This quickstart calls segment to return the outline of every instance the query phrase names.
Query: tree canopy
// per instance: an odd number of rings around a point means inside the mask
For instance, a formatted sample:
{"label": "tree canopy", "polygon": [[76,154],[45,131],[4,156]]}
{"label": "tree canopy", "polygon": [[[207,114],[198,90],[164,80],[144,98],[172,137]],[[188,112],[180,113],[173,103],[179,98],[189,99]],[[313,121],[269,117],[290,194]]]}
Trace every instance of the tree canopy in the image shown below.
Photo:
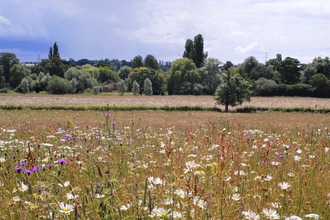
{"label": "tree canopy", "polygon": [[207,58],[208,54],[207,52],[204,52],[204,40],[202,35],[200,34],[199,34],[195,36],[193,42],[191,39],[187,39],[185,45],[185,50],[183,54],[183,57],[186,58],[193,60],[194,63],[197,68],[199,68],[203,66],[203,63],[206,58]]}

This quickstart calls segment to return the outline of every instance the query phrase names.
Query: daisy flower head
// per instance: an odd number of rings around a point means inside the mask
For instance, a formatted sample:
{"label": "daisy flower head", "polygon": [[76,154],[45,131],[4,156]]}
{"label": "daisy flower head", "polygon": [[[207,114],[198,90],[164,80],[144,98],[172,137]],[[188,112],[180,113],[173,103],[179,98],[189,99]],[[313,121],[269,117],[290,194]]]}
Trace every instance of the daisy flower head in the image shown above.
{"label": "daisy flower head", "polygon": [[312,214],[314,213],[305,215],[306,218],[311,218],[317,220],[319,219],[319,215],[317,214]]}
{"label": "daisy flower head", "polygon": [[272,209],[270,209],[264,208],[262,211],[266,218],[266,219],[270,219],[275,220],[280,219],[280,217],[277,212],[276,210]]}
{"label": "daisy flower head", "polygon": [[73,210],[73,206],[69,204],[65,204],[62,202],[59,204],[60,208],[59,212],[67,214],[70,214]]}
{"label": "daisy flower head", "polygon": [[260,218],[260,216],[254,212],[250,210],[246,211],[243,211],[242,214],[244,215],[244,219],[253,220],[259,220]]}
{"label": "daisy flower head", "polygon": [[282,190],[286,190],[292,186],[290,184],[286,182],[283,182],[278,184],[281,188]]}

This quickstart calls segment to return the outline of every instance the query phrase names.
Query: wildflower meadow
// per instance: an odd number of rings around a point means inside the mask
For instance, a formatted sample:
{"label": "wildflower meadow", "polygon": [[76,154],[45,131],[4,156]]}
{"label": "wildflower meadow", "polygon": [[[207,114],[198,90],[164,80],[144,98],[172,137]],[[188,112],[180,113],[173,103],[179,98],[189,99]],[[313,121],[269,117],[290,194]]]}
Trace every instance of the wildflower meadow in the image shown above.
{"label": "wildflower meadow", "polygon": [[[143,120],[132,117],[131,123],[122,123],[116,112],[96,112],[101,120],[93,125],[86,123],[77,123],[73,118],[67,117],[65,123],[49,124],[46,120],[41,124],[11,122],[0,124],[0,182],[1,188],[0,219],[197,219],[285,219],[289,220],[308,219],[330,219],[330,132],[327,127],[310,126],[283,128],[270,127],[266,129],[262,124],[253,126],[243,125],[234,120],[226,119],[226,114],[220,113],[217,119],[207,120],[197,123],[188,123],[179,126],[173,125],[155,126],[143,124]],[[34,114],[44,114],[37,110]],[[245,117],[254,117],[248,113]]]}

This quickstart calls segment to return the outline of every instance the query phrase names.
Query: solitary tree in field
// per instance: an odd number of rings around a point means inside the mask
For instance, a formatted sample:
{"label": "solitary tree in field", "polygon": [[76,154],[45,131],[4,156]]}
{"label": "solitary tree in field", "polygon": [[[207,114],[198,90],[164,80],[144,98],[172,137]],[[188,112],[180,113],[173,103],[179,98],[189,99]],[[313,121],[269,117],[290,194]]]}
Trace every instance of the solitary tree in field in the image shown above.
{"label": "solitary tree in field", "polygon": [[217,103],[218,104],[225,105],[225,112],[228,112],[228,107],[229,105],[233,107],[239,105],[240,105],[245,101],[250,101],[251,93],[250,88],[250,84],[240,76],[238,75],[231,76],[230,73],[231,62],[227,62],[224,66],[227,71],[227,76],[222,76],[223,78],[220,85],[217,88],[215,94],[215,99]]}

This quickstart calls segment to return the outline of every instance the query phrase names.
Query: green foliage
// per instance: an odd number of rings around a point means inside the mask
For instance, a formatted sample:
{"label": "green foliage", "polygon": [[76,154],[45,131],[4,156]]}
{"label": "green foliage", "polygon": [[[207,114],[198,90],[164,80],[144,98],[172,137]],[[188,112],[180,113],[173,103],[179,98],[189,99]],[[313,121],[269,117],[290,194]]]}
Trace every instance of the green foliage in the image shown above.
{"label": "green foliage", "polygon": [[124,67],[121,67],[118,73],[119,77],[124,80],[126,80],[131,72],[132,70],[132,68],[127,66],[122,66]]}
{"label": "green foliage", "polygon": [[329,57],[326,57],[322,59],[321,57],[317,57],[319,58],[315,58],[312,63],[307,65],[305,69],[303,70],[302,74],[301,81],[305,83],[308,83],[311,77],[316,74],[319,73],[324,74],[330,81],[330,61]]}
{"label": "green foliage", "polygon": [[169,95],[176,94],[193,94],[192,90],[195,83],[200,83],[201,79],[201,77],[194,64],[193,61],[187,58],[182,58],[174,61],[168,74],[168,82],[167,87]]}
{"label": "green foliage", "polygon": [[5,77],[5,83],[9,83],[10,79],[10,71],[13,66],[19,64],[19,60],[14,53],[2,52],[0,54],[0,64],[1,68],[0,74],[1,72],[0,78],[1,76]]}
{"label": "green foliage", "polygon": [[148,68],[144,67],[137,67],[139,68],[134,68],[130,74],[129,73],[128,80],[128,90],[131,91],[132,91],[133,82],[136,81],[140,86],[140,88],[143,88],[144,86],[144,82],[146,78],[151,78],[151,72]]}
{"label": "green foliage", "polygon": [[149,54],[149,55],[146,56],[144,60],[144,66],[148,68],[154,69],[155,70],[159,70],[160,68],[157,60],[154,56]]}
{"label": "green foliage", "polygon": [[124,95],[125,92],[127,88],[126,85],[125,81],[121,79],[117,84],[117,88],[118,92],[120,95]]}
{"label": "green foliage", "polygon": [[151,79],[152,85],[153,94],[157,95],[162,94],[166,91],[166,80],[164,72],[161,70],[156,70],[154,74]]}
{"label": "green foliage", "polygon": [[255,83],[255,95],[258,96],[271,96],[276,93],[277,88],[278,90],[278,86],[277,84],[274,80],[268,79],[261,77],[263,78],[259,78]]}
{"label": "green foliage", "polygon": [[202,68],[200,68],[201,74],[201,79],[205,89],[209,95],[213,95],[217,87],[220,83],[221,82],[220,73],[221,72],[219,68],[219,67],[221,63],[218,59],[212,58],[208,58],[204,60],[204,64]]}
{"label": "green foliage", "polygon": [[19,64],[15,64],[10,70],[10,82],[9,80],[10,85],[12,88],[16,88],[21,82],[24,77],[28,76],[30,71],[26,69],[25,68],[23,65]]}
{"label": "green foliage", "polygon": [[144,82],[144,88],[143,86],[144,90],[144,94],[147,95],[151,95],[153,94],[152,85],[152,84],[149,78],[146,78]]}
{"label": "green foliage", "polygon": [[46,89],[48,93],[53,94],[65,94],[69,93],[70,89],[70,84],[68,80],[57,76],[53,76],[51,80],[49,81]]}
{"label": "green foliage", "polygon": [[22,93],[27,94],[25,93],[29,93],[29,83],[27,79],[28,78],[23,78],[21,82]]}
{"label": "green foliage", "polygon": [[[87,65],[83,65],[81,68],[81,71],[87,73],[88,73],[96,79],[98,79],[100,74],[99,72],[99,68],[92,66],[89,64],[85,64]],[[110,69],[112,69],[111,67]]]}
{"label": "green foliage", "polygon": [[313,86],[314,92],[317,97],[325,97],[330,98],[330,80],[323,74],[322,74],[319,73],[312,76],[309,81],[312,86]]}
{"label": "green foliage", "polygon": [[233,107],[239,105],[237,104],[241,105],[244,101],[250,101],[251,92],[250,89],[250,84],[240,76],[236,75],[234,76],[230,76],[230,73],[228,69],[228,73],[226,77],[224,75],[221,83],[217,88],[215,94],[215,99],[218,104],[225,105],[225,112],[228,112],[228,107],[229,105]]}
{"label": "green foliage", "polygon": [[71,94],[75,94],[77,89],[76,88],[78,83],[77,82],[76,78],[73,78],[69,81],[70,85],[70,92]]}
{"label": "green foliage", "polygon": [[138,55],[134,57],[132,61],[132,69],[137,68],[143,67],[143,60],[142,56]]}
{"label": "green foliage", "polygon": [[300,62],[296,59],[288,57],[287,58],[286,58],[278,65],[277,70],[279,73],[281,78],[281,82],[285,84],[295,84],[300,82],[300,67],[299,69]]}
{"label": "green foliage", "polygon": [[253,56],[249,56],[251,57],[246,58],[243,63],[242,66],[243,70],[244,68],[245,73],[247,73],[249,77],[249,78],[253,79],[257,79],[259,78],[251,77],[251,74],[250,74],[253,69],[260,65],[260,64],[257,59]]}
{"label": "green foliage", "polygon": [[117,82],[120,78],[118,75],[118,73],[112,69],[106,66],[102,67],[99,67],[99,77],[98,79],[101,83],[111,81]]}
{"label": "green foliage", "polygon": [[183,58],[187,58],[193,60],[193,63],[194,61],[196,67],[198,68],[202,67],[204,60],[207,58],[208,54],[207,52],[204,52],[204,43],[203,36],[200,34],[199,34],[194,37],[194,41],[190,40],[192,39],[187,39],[187,40],[185,44],[185,50],[183,54]]}
{"label": "green foliage", "polygon": [[133,83],[132,90],[133,95],[138,95],[140,92],[140,87],[138,83],[136,82],[138,81],[134,81]]}

